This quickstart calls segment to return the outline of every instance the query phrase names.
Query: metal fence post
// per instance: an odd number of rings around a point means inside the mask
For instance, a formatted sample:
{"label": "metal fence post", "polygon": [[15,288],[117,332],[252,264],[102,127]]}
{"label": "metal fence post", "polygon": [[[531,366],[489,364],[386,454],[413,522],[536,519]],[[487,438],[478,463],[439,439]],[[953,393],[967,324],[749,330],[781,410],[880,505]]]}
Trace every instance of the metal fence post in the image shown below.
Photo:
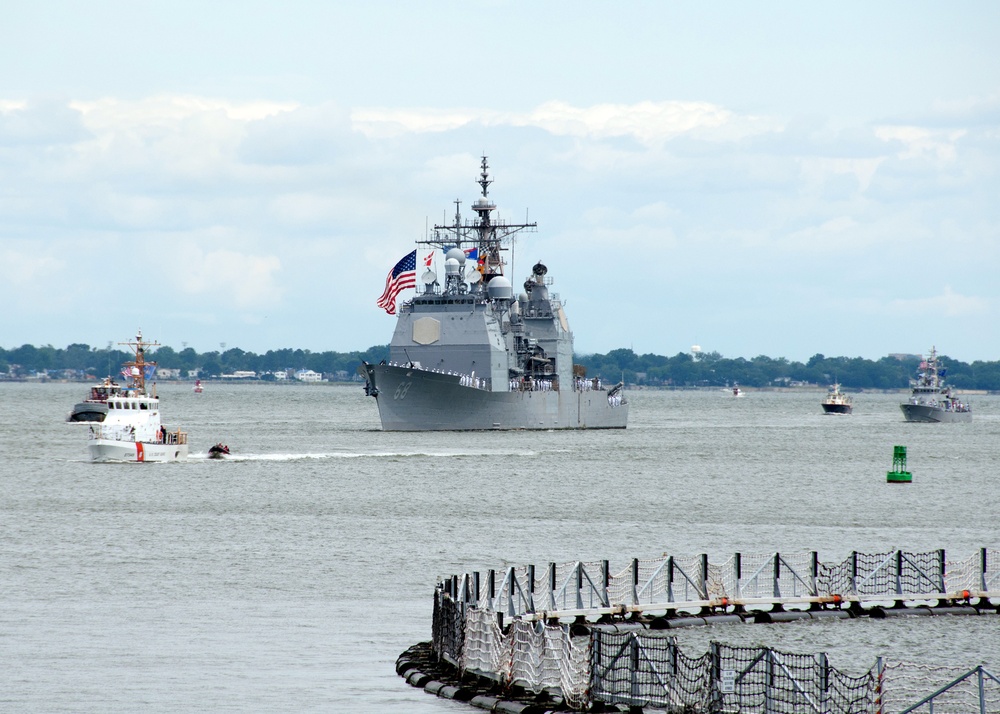
{"label": "metal fence post", "polygon": [[771,713],[773,701],[775,684],[774,677],[774,651],[769,646],[766,650],[765,699],[765,712]]}
{"label": "metal fence post", "polygon": [[603,604],[608,607],[610,604],[608,592],[609,581],[610,579],[609,564],[609,560],[602,560],[602,592]]}
{"label": "metal fence post", "polygon": [[829,686],[830,688],[830,671],[828,659],[825,652],[819,653],[819,686],[821,694],[821,707],[820,711],[824,714],[830,711],[829,703],[830,697]]}
{"label": "metal fence post", "polygon": [[780,582],[780,554],[776,552],[773,561],[773,595],[776,599],[781,597]]}
{"label": "metal fence post", "polygon": [[736,589],[735,597],[738,599],[742,598],[741,583],[742,574],[741,553],[737,552],[734,556],[734,570]]}
{"label": "metal fence post", "polygon": [[535,611],[534,597],[535,587],[535,566],[532,564],[528,566],[527,573],[527,577],[528,581],[527,585],[528,589],[528,612],[533,614]]}
{"label": "metal fence post", "polygon": [[708,710],[713,713],[722,711],[723,705],[723,695],[721,689],[721,672],[722,668],[720,647],[717,642],[713,641],[710,644],[709,658],[710,678],[710,700]]}
{"label": "metal fence post", "polygon": [[639,562],[637,558],[633,558],[632,563],[632,605],[639,605],[638,589],[639,573]]}
{"label": "metal fence post", "polygon": [[673,589],[674,561],[674,556],[669,556],[667,564],[667,581],[666,586],[667,602],[674,602]]}
{"label": "metal fence post", "polygon": [[987,714],[985,694],[984,683],[984,670],[982,664],[977,667],[978,690],[980,707],[980,714]]}
{"label": "metal fence post", "polygon": [[895,580],[895,591],[897,595],[902,595],[902,581],[903,559],[903,554],[901,550],[897,550],[896,553],[895,563],[896,567]]}
{"label": "metal fence post", "polygon": [[549,591],[550,609],[554,611],[558,611],[558,606],[555,599],[556,595],[556,564],[553,562],[549,562]]}
{"label": "metal fence post", "polygon": [[878,656],[876,660],[876,675],[875,690],[876,694],[875,701],[875,714],[885,714],[883,703],[883,693],[885,670],[883,657]]}
{"label": "metal fence post", "polygon": [[576,609],[583,609],[582,591],[583,585],[583,562],[577,561],[575,569],[576,571]]}
{"label": "metal fence post", "polygon": [[946,558],[946,552],[943,548],[939,550],[939,584],[940,592],[945,592],[946,584],[945,586]]}
{"label": "metal fence post", "polygon": [[516,582],[515,569],[512,565],[508,569],[506,579],[508,584],[507,587],[508,613],[512,618],[516,615],[515,598]]}
{"label": "metal fence post", "polygon": [[640,696],[639,669],[640,669],[639,658],[640,650],[638,637],[635,633],[631,633],[630,640],[630,705],[635,706],[641,706]]}

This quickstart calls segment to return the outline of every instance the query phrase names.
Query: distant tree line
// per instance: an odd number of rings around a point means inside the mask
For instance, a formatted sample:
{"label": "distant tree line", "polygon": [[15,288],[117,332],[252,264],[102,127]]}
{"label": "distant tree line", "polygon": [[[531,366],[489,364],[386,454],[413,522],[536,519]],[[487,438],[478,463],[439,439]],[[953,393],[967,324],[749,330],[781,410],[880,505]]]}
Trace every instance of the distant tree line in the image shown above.
{"label": "distant tree line", "polygon": [[[182,370],[182,374],[195,369],[201,377],[214,377],[239,371],[252,371],[260,374],[295,369],[305,369],[327,374],[343,371],[353,374],[361,361],[377,362],[388,358],[388,346],[376,346],[362,352],[315,352],[299,349],[285,349],[270,351],[260,355],[237,348],[200,353],[188,347],[178,352],[168,346],[160,346],[148,354],[148,359],[156,362],[159,368]],[[27,344],[12,350],[0,349],[0,372],[9,372],[14,364],[19,377],[45,370],[74,370],[96,376],[116,375],[124,362],[134,359],[131,352],[111,348],[103,349],[81,344],[72,344],[62,350],[49,345],[38,348]]]}
{"label": "distant tree line", "polygon": [[[588,376],[600,376],[606,383],[623,379],[628,384],[682,387],[721,387],[736,383],[748,387],[784,386],[805,383],[827,385],[836,382],[849,389],[905,389],[918,369],[920,359],[916,356],[887,356],[875,361],[862,358],[832,357],[816,354],[804,363],[763,356],[751,358],[726,358],[716,352],[702,353],[695,357],[687,352],[670,357],[652,354],[638,355],[630,349],[620,348],[604,354],[576,355],[575,362],[586,369]],[[157,347],[151,358],[162,368],[196,370],[205,378],[241,371],[252,371],[260,374],[291,369],[308,369],[325,374],[334,374],[341,370],[352,376],[361,361],[378,362],[389,357],[388,345],[379,345],[363,351],[343,352],[314,352],[298,349],[272,350],[260,355],[236,348],[200,353],[188,347],[178,352],[168,346]],[[0,373],[24,376],[42,371],[73,370],[96,376],[117,374],[121,365],[132,357],[131,353],[109,347],[105,349],[72,343],[64,349],[26,345],[13,349],[0,349]],[[1000,361],[966,363],[939,355],[940,364],[947,370],[947,380],[954,388],[1000,391]]]}
{"label": "distant tree line", "polygon": [[[857,357],[828,357],[816,353],[805,363],[760,355],[753,358],[726,358],[716,352],[702,353],[695,358],[691,353],[679,353],[672,357],[650,354],[638,355],[629,349],[616,349],[606,354],[578,355],[576,361],[587,368],[588,374],[601,375],[605,380],[625,378],[626,383],[682,387],[738,385],[752,387],[783,386],[804,383],[827,385],[837,382],[847,389],[896,389],[908,387],[910,379],[916,375],[921,359],[917,356],[887,356],[875,361]],[[970,364],[939,355],[940,366],[946,370],[946,382],[957,389],[1000,390],[1000,361],[975,361]]]}

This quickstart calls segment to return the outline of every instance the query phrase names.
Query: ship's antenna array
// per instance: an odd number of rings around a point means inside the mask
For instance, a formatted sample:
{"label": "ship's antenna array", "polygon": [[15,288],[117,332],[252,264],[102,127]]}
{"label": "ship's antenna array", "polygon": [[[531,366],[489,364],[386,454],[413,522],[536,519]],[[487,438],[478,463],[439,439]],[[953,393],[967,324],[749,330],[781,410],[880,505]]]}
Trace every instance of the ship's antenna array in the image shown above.
{"label": "ship's antenna array", "polygon": [[538,224],[526,222],[517,224],[495,219],[490,214],[498,209],[489,197],[489,187],[494,181],[490,177],[488,160],[484,154],[481,161],[481,171],[476,181],[480,187],[481,196],[471,204],[477,219],[463,221],[460,211],[460,200],[455,200],[456,210],[453,222],[433,226],[433,232],[428,240],[420,242],[426,245],[431,245],[446,251],[453,247],[460,247],[468,253],[475,249],[477,253],[477,263],[485,284],[494,276],[503,275],[505,262],[501,255],[513,242],[515,234],[522,231],[535,231]]}

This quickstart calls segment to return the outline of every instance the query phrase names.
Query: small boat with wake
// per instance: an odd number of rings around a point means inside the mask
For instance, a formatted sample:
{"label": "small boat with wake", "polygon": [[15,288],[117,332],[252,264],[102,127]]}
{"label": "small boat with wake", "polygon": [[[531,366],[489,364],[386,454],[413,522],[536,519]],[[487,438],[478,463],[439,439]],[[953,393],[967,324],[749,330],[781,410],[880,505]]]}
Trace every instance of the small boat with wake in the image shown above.
{"label": "small boat with wake", "polygon": [[203,393],[203,388],[200,379],[196,379],[195,384],[193,389],[194,393],[198,394]]}
{"label": "small boat with wake", "polygon": [[106,417],[90,426],[88,449],[90,460],[97,462],[161,462],[185,460],[189,453],[187,434],[179,429],[170,433],[161,422],[160,403],[155,391],[146,389],[147,380],[151,379],[156,363],[146,360],[146,350],[159,344],[143,341],[140,329],[134,341],[119,343],[131,347],[135,358],[125,363],[122,373],[127,383],[108,396]]}
{"label": "small boat with wake", "polygon": [[208,453],[208,459],[221,459],[230,454],[230,450],[228,446],[220,442],[209,448]]}
{"label": "small boat with wake", "polygon": [[829,388],[831,389],[821,404],[825,414],[852,414],[852,398],[844,394],[840,391],[840,384],[836,383]]}
{"label": "small boat with wake", "polygon": [[971,422],[972,416],[971,407],[954,396],[950,388],[944,385],[946,370],[940,367],[935,348],[932,347],[928,359],[920,363],[917,379],[911,380],[911,396],[909,401],[900,405],[906,422],[927,422],[942,423]]}

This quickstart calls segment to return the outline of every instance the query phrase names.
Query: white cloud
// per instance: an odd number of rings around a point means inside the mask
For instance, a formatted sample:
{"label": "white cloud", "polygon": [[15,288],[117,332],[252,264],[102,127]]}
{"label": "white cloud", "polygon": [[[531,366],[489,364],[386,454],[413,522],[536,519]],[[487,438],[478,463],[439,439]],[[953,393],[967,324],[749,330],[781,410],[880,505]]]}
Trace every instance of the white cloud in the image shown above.
{"label": "white cloud", "polygon": [[[29,111],[53,131],[29,136],[10,131],[0,155],[0,235],[7,265],[0,273],[32,330],[77,299],[75,274],[100,274],[103,258],[140,252],[156,272],[140,311],[154,308],[166,331],[185,333],[190,323],[224,325],[230,345],[275,347],[274,334],[296,336],[302,310],[323,309],[353,341],[329,348],[365,347],[389,339],[374,302],[388,268],[424,234],[425,225],[452,218],[457,197],[468,219],[482,150],[490,156],[493,196],[503,219],[539,221],[539,233],[518,236],[515,284],[538,258],[549,265],[565,298],[573,301],[572,322],[591,349],[614,348],[635,326],[618,318],[645,304],[670,305],[678,321],[707,325],[740,309],[752,314],[788,315],[788,297],[834,266],[841,276],[817,304],[843,309],[845,325],[860,324],[874,314],[908,326],[923,311],[945,318],[988,314],[997,293],[988,265],[998,243],[996,145],[984,129],[926,127],[911,118],[873,130],[869,124],[827,132],[826,124],[759,118],[710,102],[646,101],[579,106],[554,100],[520,112],[456,109],[351,110],[334,103],[237,102],[189,96],[158,95],[144,99],[54,103],[0,102],[5,114]],[[959,290],[914,301],[904,283],[887,285],[886,271],[919,271],[929,256]],[[629,288],[593,294],[593,286],[644,273],[656,259],[669,274],[668,280],[627,278]],[[725,335],[699,331],[702,343],[742,339],[729,317]],[[74,314],[66,320],[86,342],[88,314]],[[658,351],[672,351],[673,330],[657,330]],[[610,321],[616,321],[615,344],[602,345]],[[268,329],[241,333],[238,327],[256,320]]]}
{"label": "white cloud", "polygon": [[281,268],[281,260],[275,256],[246,255],[232,250],[221,249],[204,252],[195,247],[184,252],[186,260],[175,262],[172,266],[172,280],[186,296],[211,301],[223,309],[235,308],[240,310],[268,307],[280,300],[284,292],[276,280]]}
{"label": "white cloud", "polygon": [[990,312],[990,301],[979,297],[963,295],[955,292],[950,285],[946,285],[941,294],[920,298],[891,300],[886,306],[885,311],[887,315],[902,316],[922,315],[928,318],[939,317],[957,318],[965,316],[984,315]]}
{"label": "white cloud", "polygon": [[803,176],[810,184],[817,185],[825,183],[832,176],[852,176],[857,180],[859,190],[863,192],[868,189],[877,170],[884,160],[884,157],[866,158],[851,158],[819,157],[809,156],[801,159],[800,164]]}
{"label": "white cloud", "polygon": [[896,154],[899,159],[926,158],[935,159],[942,162],[953,162],[956,158],[957,153],[955,143],[967,133],[965,129],[936,130],[916,126],[894,125],[877,126],[874,132],[876,136],[886,142],[899,142],[904,148]]}
{"label": "white cloud", "polygon": [[706,102],[665,101],[661,102],[645,101],[632,104],[601,104],[579,107],[560,101],[551,101],[523,113],[471,109],[453,110],[425,109],[385,109],[371,108],[354,110],[352,119],[357,129],[369,136],[383,138],[408,133],[442,132],[473,124],[491,127],[507,126],[540,128],[553,135],[595,139],[619,137],[631,137],[644,144],[652,145],[683,135],[691,135],[715,141],[730,141],[779,129],[781,125],[772,118],[739,115],[723,107]]}
{"label": "white cloud", "polygon": [[[51,254],[49,250],[38,251],[33,249],[31,245],[22,245],[20,249],[8,248],[0,251],[0,282],[15,286],[20,290],[36,287],[49,277],[62,271],[66,266],[65,261]],[[32,296],[34,300],[38,296]]]}

